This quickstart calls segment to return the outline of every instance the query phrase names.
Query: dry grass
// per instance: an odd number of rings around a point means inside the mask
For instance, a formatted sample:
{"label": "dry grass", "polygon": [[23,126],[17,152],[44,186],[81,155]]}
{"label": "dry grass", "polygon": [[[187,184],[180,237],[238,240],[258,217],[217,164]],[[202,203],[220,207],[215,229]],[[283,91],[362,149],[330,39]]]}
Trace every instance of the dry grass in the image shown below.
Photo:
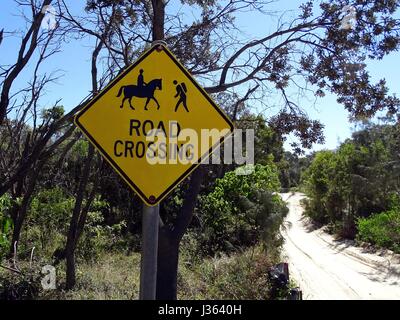
{"label": "dry grass", "polygon": [[270,290],[267,273],[272,264],[271,260],[259,247],[255,247],[231,256],[224,255],[218,258],[205,259],[201,264],[188,267],[184,265],[189,265],[184,258],[181,264],[178,281],[178,299],[227,299],[240,300],[244,299],[257,300],[264,300],[269,298]]}
{"label": "dry grass", "polygon": [[77,284],[75,289],[67,292],[61,291],[51,293],[43,298],[75,300],[129,300],[138,299],[139,293],[140,263],[140,255],[135,253],[129,256],[121,254],[114,253],[112,254],[106,254],[99,258],[97,262],[92,264],[82,264],[78,266],[77,277]]}
{"label": "dry grass", "polygon": [[[190,256],[182,255],[180,261],[178,280],[178,299],[269,299],[269,284],[267,278],[267,272],[273,262],[259,247],[255,247],[234,255],[228,256],[224,255],[217,258],[208,258],[199,263],[190,263]],[[139,294],[140,270],[140,253],[135,253],[129,256],[117,253],[112,253],[101,256],[96,263],[78,265],[77,284],[74,290],[66,292],[62,290],[46,292],[41,299],[80,300],[113,300],[138,299]],[[64,270],[58,270],[58,275],[64,275]],[[60,284],[65,280],[58,278]]]}

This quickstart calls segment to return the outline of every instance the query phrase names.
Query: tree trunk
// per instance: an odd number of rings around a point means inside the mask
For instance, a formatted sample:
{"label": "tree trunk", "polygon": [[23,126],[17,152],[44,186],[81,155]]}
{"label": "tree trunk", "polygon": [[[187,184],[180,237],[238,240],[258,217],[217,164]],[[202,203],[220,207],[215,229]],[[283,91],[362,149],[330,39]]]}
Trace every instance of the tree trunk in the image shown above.
{"label": "tree trunk", "polygon": [[179,248],[180,242],[188,227],[192,219],[194,210],[197,200],[204,174],[204,170],[202,166],[199,166],[191,175],[189,188],[186,193],[184,203],[178,217],[175,222],[172,230],[166,225],[161,224],[159,233],[157,271],[157,279],[156,300],[177,300],[177,280],[179,256]]}
{"label": "tree trunk", "polygon": [[160,40],[164,40],[164,31],[165,9],[165,1],[163,0],[152,0],[153,14],[153,18],[152,35],[153,41]]}
{"label": "tree trunk", "polygon": [[75,250],[76,249],[68,247],[65,252],[66,264],[66,290],[70,290],[75,286],[76,282],[76,278],[75,257]]}
{"label": "tree trunk", "polygon": [[[82,179],[79,186],[74,209],[67,238],[67,242],[65,250],[66,264],[66,289],[69,290],[73,288],[76,284],[75,251],[79,238],[83,230],[86,220],[87,214],[96,192],[98,179],[98,175],[96,175],[95,182],[92,190],[87,200],[87,204],[82,211],[82,205],[86,188],[89,178],[90,168],[94,154],[94,149],[93,144],[89,143],[88,155],[84,166]],[[97,65],[96,65],[98,56],[104,44],[104,41],[100,41],[96,46],[92,54],[91,74],[93,95],[96,95],[98,91],[97,78]],[[111,23],[107,26],[103,35],[106,36],[111,25]]]}
{"label": "tree trunk", "polygon": [[[96,175],[94,184],[91,192],[88,198],[84,209],[80,213],[76,226],[75,233],[74,238],[75,236],[75,242],[70,241],[67,245],[68,249],[65,250],[66,266],[67,271],[66,274],[66,289],[69,290],[75,286],[76,282],[76,273],[75,252],[79,239],[83,232],[84,227],[86,222],[88,212],[93,201],[95,196],[98,184],[98,175]],[[72,240],[72,234],[71,237]]]}
{"label": "tree trunk", "polygon": [[75,258],[75,237],[77,226],[76,227],[77,222],[76,222],[79,218],[79,216],[72,216],[69,231],[67,237],[67,241],[65,250],[66,266],[66,290],[70,290],[75,286],[76,282]]}
{"label": "tree trunk", "polygon": [[15,213],[11,216],[13,216],[13,223],[14,225],[12,239],[9,252],[11,256],[15,254],[14,245],[19,243],[21,230],[26,217],[29,206],[30,205],[32,196],[34,192],[39,174],[44,164],[44,160],[38,164],[36,169],[32,172],[30,177],[27,180],[27,188],[25,193],[21,205],[15,209]]}
{"label": "tree trunk", "polygon": [[177,300],[177,276],[178,270],[179,248],[179,242],[175,239],[172,236],[167,230],[161,228],[159,235],[158,250],[157,273],[157,279],[156,300]]}
{"label": "tree trunk", "polygon": [[72,216],[67,237],[67,241],[65,250],[66,264],[66,289],[68,290],[72,289],[75,285],[76,281],[75,264],[75,252],[77,241],[78,230],[79,226],[78,226],[81,215],[82,205],[87,184],[89,179],[90,167],[94,153],[94,147],[90,144],[87,158],[84,167],[81,181],[80,182],[77,194],[75,205]]}
{"label": "tree trunk", "polygon": [[[14,224],[13,229],[12,239],[9,250],[9,254],[8,257],[10,257],[14,256],[17,246],[19,242],[21,229],[22,229],[22,223],[21,219],[18,219],[12,223]],[[17,243],[16,245],[14,244]],[[15,245],[15,250],[14,248]]]}

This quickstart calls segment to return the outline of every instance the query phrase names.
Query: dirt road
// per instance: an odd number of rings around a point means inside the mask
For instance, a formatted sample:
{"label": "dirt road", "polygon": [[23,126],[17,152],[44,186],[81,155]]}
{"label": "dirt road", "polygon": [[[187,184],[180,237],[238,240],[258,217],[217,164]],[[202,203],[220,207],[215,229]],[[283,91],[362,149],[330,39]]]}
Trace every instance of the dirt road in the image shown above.
{"label": "dirt road", "polygon": [[303,299],[400,299],[400,255],[391,254],[386,252],[380,255],[366,252],[366,249],[355,247],[351,241],[339,241],[321,230],[313,230],[312,226],[302,216],[303,209],[300,205],[300,200],[304,197],[301,193],[290,194],[282,194],[283,200],[287,201],[290,210],[285,224],[286,228],[283,232],[285,238],[284,257],[289,264],[290,275],[297,283],[303,291]]}

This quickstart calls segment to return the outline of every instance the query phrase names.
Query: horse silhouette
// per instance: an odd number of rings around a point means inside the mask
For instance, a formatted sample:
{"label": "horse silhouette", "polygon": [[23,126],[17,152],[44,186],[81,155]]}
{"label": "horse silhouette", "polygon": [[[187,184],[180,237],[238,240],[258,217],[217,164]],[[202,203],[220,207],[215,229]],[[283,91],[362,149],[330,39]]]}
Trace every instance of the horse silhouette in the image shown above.
{"label": "horse silhouette", "polygon": [[156,102],[158,107],[157,110],[161,107],[158,102],[154,96],[154,93],[156,89],[162,90],[162,79],[154,79],[149,82],[145,87],[140,88],[136,85],[132,85],[122,86],[119,90],[117,97],[121,96],[122,92],[124,93],[124,97],[121,104],[120,108],[124,108],[123,107],[125,100],[129,100],[130,107],[132,110],[136,110],[132,105],[131,101],[133,97],[147,98],[147,100],[144,109],[148,111],[147,106],[151,98]]}

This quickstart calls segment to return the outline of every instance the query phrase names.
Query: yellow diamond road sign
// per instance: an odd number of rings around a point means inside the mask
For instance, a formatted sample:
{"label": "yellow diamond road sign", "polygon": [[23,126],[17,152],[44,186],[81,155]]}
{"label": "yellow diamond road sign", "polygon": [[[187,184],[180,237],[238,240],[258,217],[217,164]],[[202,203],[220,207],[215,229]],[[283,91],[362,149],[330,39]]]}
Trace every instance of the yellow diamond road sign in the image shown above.
{"label": "yellow diamond road sign", "polygon": [[180,182],[184,179],[216,148],[233,132],[233,125],[225,113],[219,108],[166,47],[157,45],[146,52],[132,65],[114,80],[75,116],[75,123],[121,176],[137,193],[146,204],[152,206],[157,204]]}

